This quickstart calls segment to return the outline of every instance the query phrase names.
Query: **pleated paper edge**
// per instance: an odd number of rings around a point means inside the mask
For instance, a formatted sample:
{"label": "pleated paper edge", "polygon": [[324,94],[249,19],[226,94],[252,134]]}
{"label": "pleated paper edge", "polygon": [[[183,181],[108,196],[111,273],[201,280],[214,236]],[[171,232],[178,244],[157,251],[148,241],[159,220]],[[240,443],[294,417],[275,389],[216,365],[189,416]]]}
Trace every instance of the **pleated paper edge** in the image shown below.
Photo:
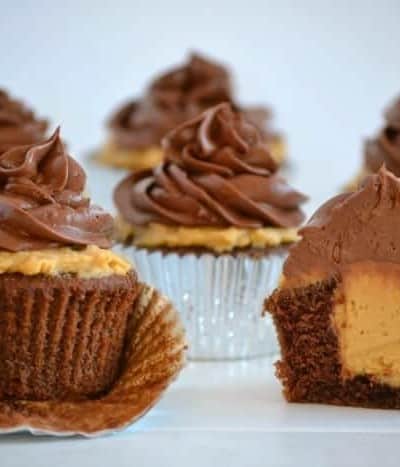
{"label": "pleated paper edge", "polygon": [[[129,368],[125,368],[121,376],[115,383],[111,391],[98,400],[78,402],[50,401],[37,402],[33,401],[0,401],[0,413],[6,409],[10,419],[8,427],[3,423],[0,427],[0,434],[30,433],[35,436],[44,436],[44,435],[61,437],[80,436],[89,438],[102,436],[122,431],[136,422],[157,404],[170,385],[174,382],[185,365],[187,360],[186,356],[187,344],[185,332],[179,314],[168,299],[154,288],[142,283],[142,289],[135,303],[136,307],[140,304],[148,307],[150,301],[156,297],[156,305],[163,305],[168,311],[169,320],[173,319],[173,326],[170,330],[169,338],[174,335],[178,338],[176,342],[177,356],[177,366],[165,380],[155,385],[156,391],[147,403],[140,410],[126,418],[110,423],[103,427],[98,426],[93,429],[74,429],[73,422],[69,425],[64,417],[53,417],[54,409],[66,407],[67,412],[73,410],[75,415],[80,419],[84,414],[82,409],[85,404],[92,405],[105,404],[104,409],[112,413],[118,408],[129,406],[129,401],[126,405],[123,401],[115,401],[107,402],[107,398],[112,398],[114,390]],[[24,414],[22,409],[26,407],[37,412],[29,415]],[[141,316],[148,314],[151,310],[147,309]],[[47,410],[47,415],[39,413]],[[2,422],[0,414],[0,424]]]}

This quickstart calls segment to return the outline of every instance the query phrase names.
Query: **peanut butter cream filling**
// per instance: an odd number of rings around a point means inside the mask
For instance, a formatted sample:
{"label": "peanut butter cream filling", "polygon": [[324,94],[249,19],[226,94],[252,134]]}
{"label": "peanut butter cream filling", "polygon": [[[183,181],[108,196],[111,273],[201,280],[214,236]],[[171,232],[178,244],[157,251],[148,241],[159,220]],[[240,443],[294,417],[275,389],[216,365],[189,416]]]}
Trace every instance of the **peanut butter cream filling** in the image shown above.
{"label": "peanut butter cream filling", "polygon": [[124,275],[129,272],[132,268],[130,264],[112,251],[107,249],[102,249],[94,245],[90,245],[81,250],[75,250],[69,247],[31,251],[24,251],[14,252],[0,251],[0,274],[9,273],[20,273],[26,275],[33,275],[42,274],[52,276],[62,274],[74,274],[85,279],[104,277],[112,275]]}
{"label": "peanut butter cream filling", "polygon": [[400,387],[400,266],[396,264],[367,262],[354,263],[344,270],[342,274],[342,283],[336,294],[336,302],[333,310],[332,319],[338,338],[342,364],[342,374],[345,379],[361,375],[371,377],[380,383],[384,383],[394,387]]}
{"label": "peanut butter cream filling", "polygon": [[107,165],[111,165],[115,167],[134,170],[140,170],[154,167],[161,163],[163,158],[163,153],[161,147],[153,146],[143,149],[136,148],[130,149],[121,147],[110,141],[97,156],[97,160],[101,163]]}
{"label": "peanut butter cream filling", "polygon": [[293,228],[279,228],[269,227],[254,229],[248,229],[232,227],[225,228],[207,227],[190,227],[170,226],[153,223],[147,226],[131,226],[118,217],[117,222],[117,237],[122,241],[126,242],[127,239],[131,238],[135,246],[148,248],[167,247],[173,248],[192,247],[202,247],[207,248],[218,253],[231,251],[238,248],[252,247],[257,248],[274,247],[294,242],[298,240],[297,229]]}

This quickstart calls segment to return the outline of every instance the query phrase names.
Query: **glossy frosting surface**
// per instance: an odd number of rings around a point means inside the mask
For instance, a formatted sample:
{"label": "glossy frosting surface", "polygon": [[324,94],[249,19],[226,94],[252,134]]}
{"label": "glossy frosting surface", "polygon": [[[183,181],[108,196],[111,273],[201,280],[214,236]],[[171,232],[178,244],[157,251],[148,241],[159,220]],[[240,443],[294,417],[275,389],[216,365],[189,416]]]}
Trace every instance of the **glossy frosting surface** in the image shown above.
{"label": "glossy frosting surface", "polygon": [[133,225],[146,225],[153,223],[187,226],[202,226],[252,228],[258,228],[267,226],[280,227],[296,227],[303,221],[303,214],[300,208],[306,197],[293,189],[276,172],[277,166],[270,154],[268,148],[256,127],[244,119],[243,115],[233,111],[229,104],[220,104],[179,126],[168,134],[163,141],[165,162],[152,171],[144,171],[130,175],[119,184],[115,191],[115,201],[123,219]]}
{"label": "glossy frosting surface", "polygon": [[60,138],[58,129],[52,136],[44,142],[12,148],[0,155],[0,250],[15,251],[51,248],[58,246],[79,246],[94,245],[104,248],[109,247],[113,224],[112,217],[100,208],[90,204],[90,200],[84,195],[86,176],[79,164],[68,155]]}

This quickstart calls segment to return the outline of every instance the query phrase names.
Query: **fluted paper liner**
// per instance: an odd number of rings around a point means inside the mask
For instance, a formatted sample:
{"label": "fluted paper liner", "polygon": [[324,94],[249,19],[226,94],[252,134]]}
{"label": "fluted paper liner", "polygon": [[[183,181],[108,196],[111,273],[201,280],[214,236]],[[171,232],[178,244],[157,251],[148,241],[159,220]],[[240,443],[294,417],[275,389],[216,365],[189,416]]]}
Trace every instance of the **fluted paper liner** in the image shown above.
{"label": "fluted paper liner", "polygon": [[254,357],[276,353],[277,347],[275,333],[270,319],[262,320],[261,316],[264,298],[277,287],[283,262],[286,256],[286,250],[278,248],[257,259],[247,254],[230,255],[194,254],[180,254],[173,252],[153,251],[139,248],[118,246],[116,250],[132,261],[142,281],[152,284],[168,296],[181,315],[186,329],[189,345],[188,357],[192,359],[202,360],[207,359],[230,359]]}
{"label": "fluted paper liner", "polygon": [[178,314],[167,298],[151,287],[142,283],[140,292],[135,304],[135,309],[131,316],[126,332],[126,349],[120,375],[109,392],[98,399],[71,402],[63,401],[0,401],[0,431],[4,433],[8,432],[25,431],[58,435],[69,435],[78,434],[86,436],[94,436],[121,429],[134,422],[146,413],[159,399],[168,386],[173,381],[184,366],[186,343],[184,330]]}

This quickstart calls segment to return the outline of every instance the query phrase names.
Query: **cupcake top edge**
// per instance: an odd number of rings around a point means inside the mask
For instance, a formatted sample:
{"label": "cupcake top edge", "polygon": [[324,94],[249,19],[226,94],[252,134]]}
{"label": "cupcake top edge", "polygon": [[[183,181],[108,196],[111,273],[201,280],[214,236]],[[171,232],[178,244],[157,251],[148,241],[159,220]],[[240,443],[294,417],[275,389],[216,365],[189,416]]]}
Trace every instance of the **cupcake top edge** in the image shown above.
{"label": "cupcake top edge", "polygon": [[257,128],[245,119],[242,113],[234,111],[227,102],[213,107],[169,132],[163,140],[165,162],[153,170],[139,172],[129,175],[115,188],[114,199],[123,219],[130,224],[141,226],[156,223],[175,226],[196,227],[236,227],[242,229],[256,229],[266,227],[290,228],[299,226],[304,218],[301,208],[307,197],[291,188],[277,172],[277,166]]}
{"label": "cupcake top edge", "polygon": [[301,240],[291,248],[289,256],[284,266],[284,274],[285,282],[295,281],[305,279],[333,277],[350,264],[364,261],[400,263],[400,239],[398,233],[400,229],[400,180],[383,166],[377,173],[368,177],[357,191],[338,195],[328,201],[319,208],[311,218],[307,225],[299,231]]}
{"label": "cupcake top edge", "polygon": [[68,154],[60,137],[59,127],[50,138],[40,143],[12,147],[0,155],[0,250],[13,252],[57,248],[61,246],[78,247],[93,245],[102,248],[109,248],[113,227],[113,218],[98,206],[92,205],[84,193],[86,176],[81,166]]}
{"label": "cupcake top edge", "polygon": [[16,145],[30,144],[41,141],[45,139],[48,122],[43,119],[39,119],[31,109],[27,107],[25,103],[10,96],[4,89],[0,89],[0,153],[1,153]]}

